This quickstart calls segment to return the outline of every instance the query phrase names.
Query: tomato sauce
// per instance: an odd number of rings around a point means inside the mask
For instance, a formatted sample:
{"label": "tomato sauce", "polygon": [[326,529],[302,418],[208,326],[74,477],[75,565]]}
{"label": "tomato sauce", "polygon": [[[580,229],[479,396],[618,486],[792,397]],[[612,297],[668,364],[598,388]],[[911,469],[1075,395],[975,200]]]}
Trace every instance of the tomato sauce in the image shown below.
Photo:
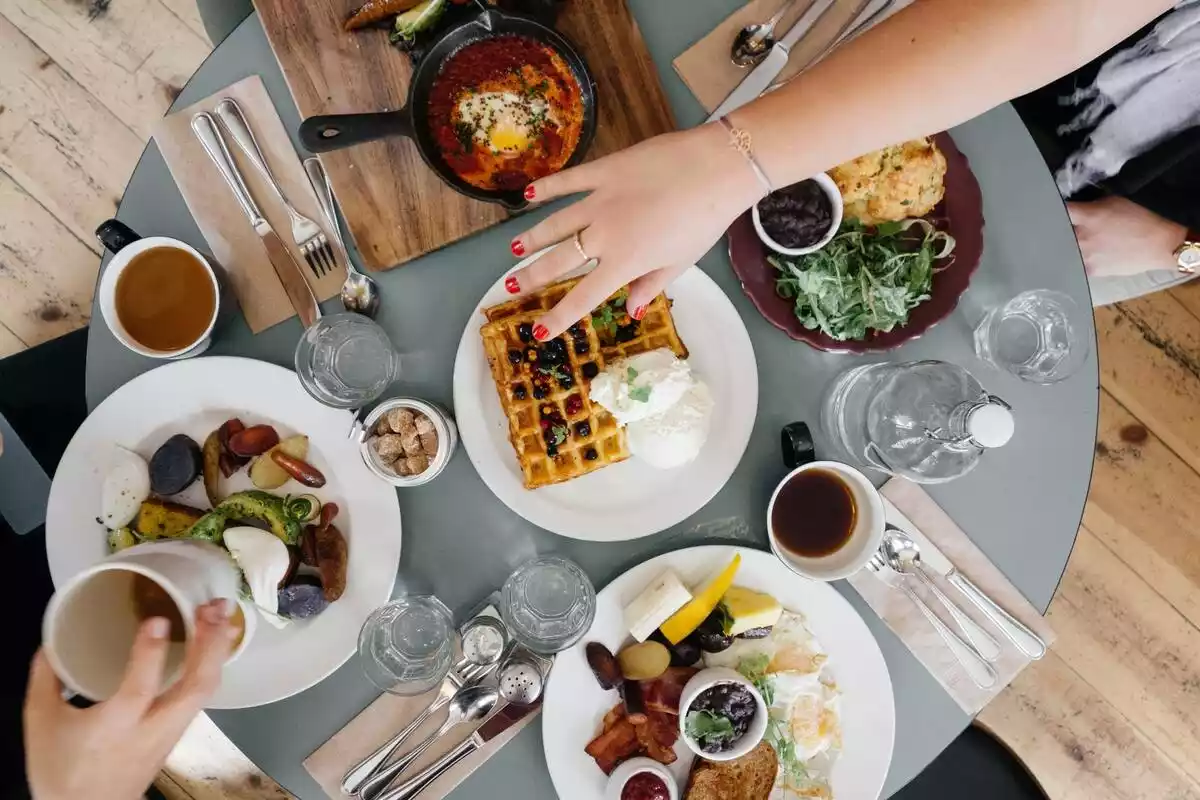
{"label": "tomato sauce", "polygon": [[519,190],[533,180],[562,169],[576,149],[582,132],[584,113],[582,91],[568,64],[553,48],[527,37],[508,35],[470,43],[449,57],[434,81],[428,104],[430,129],[438,149],[447,166],[470,185],[487,190]]}

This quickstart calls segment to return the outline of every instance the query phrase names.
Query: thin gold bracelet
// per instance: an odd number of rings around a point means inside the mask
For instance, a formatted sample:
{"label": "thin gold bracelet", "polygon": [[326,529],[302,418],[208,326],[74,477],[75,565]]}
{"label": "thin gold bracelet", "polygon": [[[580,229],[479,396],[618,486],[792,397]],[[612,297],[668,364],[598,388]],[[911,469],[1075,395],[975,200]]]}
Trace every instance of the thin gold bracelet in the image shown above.
{"label": "thin gold bracelet", "polygon": [[718,121],[728,132],[730,139],[730,146],[741,154],[750,165],[759,181],[765,189],[767,194],[773,191],[773,187],[767,175],[753,154],[753,143],[751,134],[746,130],[735,127],[727,116],[721,116]]}

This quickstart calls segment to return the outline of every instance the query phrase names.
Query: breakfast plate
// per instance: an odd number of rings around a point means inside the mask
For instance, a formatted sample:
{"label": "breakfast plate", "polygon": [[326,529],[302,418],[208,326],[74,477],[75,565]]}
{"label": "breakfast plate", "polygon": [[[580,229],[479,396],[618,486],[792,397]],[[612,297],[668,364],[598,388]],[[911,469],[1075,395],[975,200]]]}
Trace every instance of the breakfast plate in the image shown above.
{"label": "breakfast plate", "polygon": [[[467,321],[456,356],[454,372],[454,403],[461,440],[476,470],[495,495],[513,511],[538,526],[564,536],[593,541],[619,541],[650,535],[676,524],[700,509],[726,484],[742,457],[755,421],[758,399],[758,372],[753,349],[741,317],[719,287],[701,270],[693,267],[667,288],[674,324],[687,349],[692,370],[708,385],[713,397],[713,417],[709,435],[695,460],[674,469],[659,470],[634,457],[573,479],[533,490],[525,488],[522,470],[509,438],[508,421],[493,381],[480,332],[486,321],[483,310],[512,299],[501,276],[485,295]],[[530,262],[535,255],[518,264],[514,270]]]}
{"label": "breakfast plate", "polygon": [[[291,370],[248,358],[208,357],[166,364],[141,375],[118,389],[95,409],[72,438],[60,462],[51,487],[46,522],[47,554],[53,582],[60,587],[74,575],[104,559],[108,552],[106,529],[99,518],[105,477],[118,446],[149,460],[166,439],[182,433],[198,443],[230,417],[273,426],[281,438],[303,433],[309,440],[307,459],[319,467],[327,482],[319,489],[293,488],[280,491],[315,493],[326,506],[334,502],[341,511],[336,521],[348,544],[344,593],[316,617],[294,622],[281,630],[260,620],[245,652],[225,668],[220,687],[208,707],[222,709],[251,707],[278,701],[311,687],[343,664],[355,650],[359,628],[370,612],[390,599],[400,557],[401,517],[395,490],[369,473],[356,443],[345,437],[351,418],[346,411],[327,408],[308,396]],[[172,502],[208,509],[202,480],[169,497]],[[224,480],[231,494],[251,487],[246,469]]]}
{"label": "breakfast plate", "polygon": [[[626,608],[668,569],[698,596],[700,587],[737,559],[731,585],[772,596],[783,609],[774,630],[780,630],[785,619],[797,620],[828,659],[821,662],[821,680],[835,683],[841,750],[820,767],[834,798],[866,798],[879,796],[890,765],[895,727],[894,699],[888,669],[873,635],[853,607],[830,584],[799,579],[780,561],[768,553],[741,547],[701,546],[664,554],[631,568],[598,593],[596,615],[591,629],[577,645],[559,654],[546,689],[542,715],[544,749],[548,768],[559,797],[574,800],[606,800],[608,778],[585,748],[606,728],[605,719],[621,701],[619,693],[602,689],[588,661],[587,645],[597,643],[616,653],[633,641],[626,619]],[[730,648],[714,656],[705,655],[703,666],[738,667],[742,664],[734,654],[753,652],[766,639],[736,639]],[[673,745],[677,759],[669,767],[683,795],[694,757],[683,735]],[[775,710],[788,687],[774,684]],[[773,799],[794,796],[776,788]],[[780,649],[767,672],[776,672]],[[653,710],[647,689],[646,704]],[[687,688],[680,704],[686,704]]]}

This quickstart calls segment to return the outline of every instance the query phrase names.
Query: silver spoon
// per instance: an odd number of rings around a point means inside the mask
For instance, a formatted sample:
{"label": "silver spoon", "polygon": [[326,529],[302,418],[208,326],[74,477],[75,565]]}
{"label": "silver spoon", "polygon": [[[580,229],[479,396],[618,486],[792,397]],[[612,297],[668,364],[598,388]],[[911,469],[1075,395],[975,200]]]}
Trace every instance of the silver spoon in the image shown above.
{"label": "silver spoon", "polygon": [[[950,564],[950,570],[944,574],[946,581],[953,586],[985,615],[1015,646],[1031,659],[1036,660],[1042,658],[1046,652],[1045,642],[1025,625],[1015,618],[982,591],[968,578]],[[898,550],[903,543],[903,550],[911,553],[912,562],[922,573],[919,545],[905,532],[889,524],[885,539],[885,545],[888,537],[893,537]],[[941,569],[934,569],[940,573]]]}
{"label": "silver spoon", "polygon": [[901,574],[916,576],[944,607],[969,641],[984,659],[992,663],[999,657],[1001,650],[999,643],[985,630],[964,613],[931,579],[921,565],[920,548],[914,540],[898,528],[889,525],[882,542],[881,549],[890,566]]}
{"label": "silver spoon", "polygon": [[775,43],[774,30],[783,17],[797,4],[800,0],[789,0],[777,12],[765,22],[745,26],[736,36],[731,51],[731,59],[738,67],[750,67],[759,63],[767,54]]}
{"label": "silver spoon", "polygon": [[304,167],[346,265],[347,275],[340,292],[340,297],[345,308],[349,311],[362,314],[371,318],[375,318],[381,303],[381,294],[378,284],[374,279],[358,270],[353,264],[347,251],[338,223],[329,179],[320,162],[315,156],[304,161]]}
{"label": "silver spoon", "polygon": [[457,725],[467,722],[477,722],[483,720],[496,706],[500,698],[498,690],[490,686],[474,686],[459,690],[451,700],[448,707],[449,711],[447,718],[440,727],[412,750],[381,770],[362,785],[358,795],[365,800],[371,800],[377,796],[405,769],[414,762],[436,741]]}

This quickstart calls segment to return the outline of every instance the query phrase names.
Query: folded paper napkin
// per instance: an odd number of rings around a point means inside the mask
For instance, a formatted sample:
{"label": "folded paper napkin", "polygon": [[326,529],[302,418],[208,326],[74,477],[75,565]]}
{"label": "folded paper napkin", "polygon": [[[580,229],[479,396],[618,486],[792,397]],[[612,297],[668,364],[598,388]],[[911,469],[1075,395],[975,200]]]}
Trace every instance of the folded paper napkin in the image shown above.
{"label": "folded paper napkin", "polygon": [[[260,78],[255,75],[241,80],[188,107],[164,117],[154,130],[154,138],[190,211],[237,298],[251,331],[256,334],[296,314],[261,242],[226,183],[192,131],[191,119],[199,111],[209,111],[213,116],[254,200],[297,260],[303,274],[319,301],[338,295],[345,275],[342,266],[317,279],[293,242],[288,214],[270,187],[213,113],[218,103],[227,96],[235,99],[244,113],[271,170],[291,204],[331,236],[301,162]],[[144,235],[154,235],[156,231],[138,231]]]}
{"label": "folded paper napkin", "polygon": [[[941,577],[929,572],[936,583],[963,611],[993,635],[1002,648],[1001,655],[992,665],[998,675],[996,685],[982,690],[971,681],[934,629],[917,608],[900,589],[889,586],[869,571],[863,569],[847,580],[967,714],[975,715],[997,695],[1030,663],[1030,659],[1018,649],[964,597]],[[959,571],[970,579],[986,594],[1051,646],[1055,636],[1045,619],[919,485],[900,479],[892,479],[882,488],[888,521],[904,530],[918,530],[940,549]],[[961,634],[940,604],[928,591],[914,580],[910,584],[947,626]]]}
{"label": "folded paper napkin", "polygon": [[[341,784],[345,773],[411,722],[437,695],[435,691],[411,698],[384,693],[304,761],[304,767],[331,799],[350,800],[351,796],[342,791]],[[529,724],[540,711],[540,702],[531,707],[507,705],[493,713],[506,715],[515,720],[511,727],[447,771],[420,793],[420,800],[441,800]],[[395,785],[415,775],[468,738],[475,729],[467,724],[455,728],[435,743],[397,779]],[[445,720],[447,712],[444,708],[432,716],[401,748],[399,755],[412,749]]]}
{"label": "folded paper napkin", "polygon": [[[712,111],[733,91],[750,70],[734,65],[730,58],[731,47],[738,32],[747,25],[765,21],[785,5],[788,0],[751,0],[710,33],[673,61],[674,69],[707,111]],[[857,20],[866,18],[883,3],[879,0],[836,0],[833,6],[823,14],[816,24],[791,50],[788,64],[776,81],[777,85],[786,82],[821,58]],[[776,29],[777,38],[782,37],[812,3],[802,1],[782,19]],[[879,17],[879,21],[912,2],[912,0],[894,0],[887,12]]]}

